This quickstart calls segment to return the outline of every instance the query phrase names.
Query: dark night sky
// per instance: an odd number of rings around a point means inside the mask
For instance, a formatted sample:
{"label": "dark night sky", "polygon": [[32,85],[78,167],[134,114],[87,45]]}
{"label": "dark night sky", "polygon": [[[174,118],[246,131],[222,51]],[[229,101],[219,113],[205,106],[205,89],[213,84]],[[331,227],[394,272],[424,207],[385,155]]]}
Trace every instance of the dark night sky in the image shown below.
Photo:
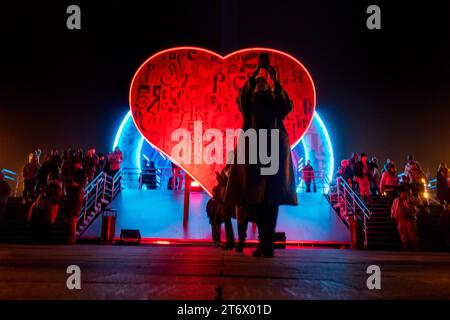
{"label": "dark night sky", "polygon": [[[406,1],[375,2],[327,1],[274,1],[270,2],[229,0],[189,1],[145,1],[74,1],[49,4],[42,1],[1,3],[0,12],[0,166],[17,170],[25,163],[28,152],[39,147],[46,151],[54,146],[61,149],[77,146],[84,148],[95,145],[100,152],[109,150],[117,127],[128,106],[128,90],[131,79],[138,66],[150,55],[162,49],[182,45],[200,46],[225,54],[237,49],[255,46],[273,47],[295,55],[308,69],[316,83],[318,108],[330,130],[337,158],[346,157],[353,151],[375,154],[382,162],[389,156],[403,165],[406,153],[413,152],[424,166],[434,172],[439,161],[450,161],[450,130],[446,127],[450,117],[450,5],[439,1],[416,2]],[[369,4],[379,4],[382,11],[382,30],[370,31],[365,27],[366,9]],[[66,7],[71,4],[79,4],[82,11],[82,31],[66,30]]]}

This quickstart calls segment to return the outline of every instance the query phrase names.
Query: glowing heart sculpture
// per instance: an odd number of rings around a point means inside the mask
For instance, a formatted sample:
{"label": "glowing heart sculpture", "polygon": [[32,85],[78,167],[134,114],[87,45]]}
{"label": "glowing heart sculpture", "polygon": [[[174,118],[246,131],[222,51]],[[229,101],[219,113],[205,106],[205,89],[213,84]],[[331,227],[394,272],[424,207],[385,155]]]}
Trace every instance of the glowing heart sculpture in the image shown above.
{"label": "glowing heart sculpture", "polygon": [[[298,143],[308,128],[313,118],[315,107],[315,88],[311,77],[305,67],[293,57],[280,51],[264,48],[255,48],[240,50],[223,57],[206,49],[191,47],[181,47],[161,51],[147,59],[139,68],[133,78],[130,89],[129,100],[133,118],[137,128],[151,145],[171,159],[171,151],[178,141],[172,141],[172,133],[179,128],[185,129],[194,134],[194,124],[201,120],[201,128],[203,132],[211,128],[218,129],[225,135],[225,130],[242,128],[242,118],[236,101],[239,91],[257,67],[260,53],[267,52],[271,63],[278,70],[280,82],[294,104],[293,110],[284,121],[292,148]],[[224,152],[224,162],[211,164],[190,162],[184,163],[175,162],[181,167],[207,191],[211,194],[211,190],[216,183],[216,172],[220,172],[226,163]]]}

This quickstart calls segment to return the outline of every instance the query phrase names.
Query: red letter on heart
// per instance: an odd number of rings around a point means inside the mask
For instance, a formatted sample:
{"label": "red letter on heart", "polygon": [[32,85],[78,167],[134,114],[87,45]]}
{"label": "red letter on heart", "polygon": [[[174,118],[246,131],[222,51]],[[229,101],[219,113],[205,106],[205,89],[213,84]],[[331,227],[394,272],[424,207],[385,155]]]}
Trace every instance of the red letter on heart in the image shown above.
{"label": "red letter on heart", "polygon": [[[172,133],[178,129],[186,129],[194,136],[194,127],[200,120],[202,133],[209,129],[216,129],[222,132],[225,141],[225,130],[242,128],[242,119],[236,101],[239,91],[249,77],[256,70],[260,53],[267,52],[271,63],[278,71],[280,81],[293,103],[294,108],[284,121],[292,148],[298,143],[308,128],[313,118],[315,107],[315,91],[312,79],[305,67],[298,60],[287,54],[273,49],[255,48],[237,51],[224,57],[205,49],[189,47],[182,47],[165,50],[153,55],[141,65],[135,74],[131,84],[129,100],[133,118],[137,128],[151,145],[171,159],[171,151],[180,141],[172,141]],[[224,152],[224,160],[219,163],[208,164],[191,161],[187,163],[176,162],[209,193],[216,184],[216,172],[220,172],[226,163]],[[204,142],[205,146],[211,142]]]}

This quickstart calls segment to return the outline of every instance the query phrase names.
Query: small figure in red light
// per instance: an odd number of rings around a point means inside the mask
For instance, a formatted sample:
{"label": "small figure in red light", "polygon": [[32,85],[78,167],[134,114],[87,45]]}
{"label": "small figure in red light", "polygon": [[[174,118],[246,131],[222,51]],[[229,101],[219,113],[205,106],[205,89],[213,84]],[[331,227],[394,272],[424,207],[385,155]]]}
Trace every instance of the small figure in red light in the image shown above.
{"label": "small figure in red light", "polygon": [[108,156],[109,170],[108,174],[113,177],[114,177],[117,172],[121,169],[121,164],[123,160],[123,155],[119,147],[116,147],[113,152],[109,153]]}
{"label": "small figure in red light", "polygon": [[417,229],[417,215],[419,211],[419,205],[421,205],[420,199],[414,196],[409,188],[404,188],[404,187],[399,190],[399,195],[394,201],[392,205],[391,212],[391,217],[397,221],[398,229],[399,234],[403,245],[403,250],[407,250],[411,241],[415,251],[419,251],[419,241]]}
{"label": "small figure in red light", "polygon": [[311,193],[311,184],[315,185],[314,186],[314,192],[316,192],[315,183],[315,176],[313,167],[311,166],[311,162],[312,161],[308,160],[306,165],[303,167],[302,172],[302,178],[305,183],[306,187],[306,193]]}

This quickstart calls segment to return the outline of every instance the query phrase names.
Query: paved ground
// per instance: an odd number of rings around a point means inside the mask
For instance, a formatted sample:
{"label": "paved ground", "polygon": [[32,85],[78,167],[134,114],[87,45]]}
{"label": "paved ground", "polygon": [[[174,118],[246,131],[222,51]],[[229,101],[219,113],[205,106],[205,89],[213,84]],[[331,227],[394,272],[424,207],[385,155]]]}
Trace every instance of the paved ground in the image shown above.
{"label": "paved ground", "polygon": [[[325,249],[299,249],[277,250],[277,257],[272,259],[250,257],[251,248],[242,255],[208,247],[177,247],[151,246],[131,247],[86,245],[66,246],[34,246],[0,245],[0,299],[215,299],[219,298],[226,299],[383,299],[450,298],[450,254],[440,253],[418,253],[377,252]],[[66,267],[74,263],[81,267],[82,289],[70,291],[66,287]],[[381,290],[368,290],[366,286],[366,268],[374,264],[381,267]]]}
{"label": "paved ground", "polygon": [[[150,190],[134,190],[126,189],[121,192],[111,205],[118,213],[116,224],[116,235],[120,234],[121,229],[139,229],[143,238],[188,239],[211,239],[211,228],[206,213],[206,205],[210,197],[203,192],[192,192],[190,196],[190,208],[189,223],[187,228],[183,228],[182,223],[183,219],[184,191]],[[285,232],[288,240],[295,241],[346,243],[350,242],[350,232],[343,222],[334,211],[327,199],[320,193],[300,193],[298,196],[299,206],[280,206],[277,224],[277,231]],[[82,236],[88,237],[100,237],[102,221],[98,218],[91,225]],[[256,230],[249,229],[248,239],[257,240],[258,238]]]}

